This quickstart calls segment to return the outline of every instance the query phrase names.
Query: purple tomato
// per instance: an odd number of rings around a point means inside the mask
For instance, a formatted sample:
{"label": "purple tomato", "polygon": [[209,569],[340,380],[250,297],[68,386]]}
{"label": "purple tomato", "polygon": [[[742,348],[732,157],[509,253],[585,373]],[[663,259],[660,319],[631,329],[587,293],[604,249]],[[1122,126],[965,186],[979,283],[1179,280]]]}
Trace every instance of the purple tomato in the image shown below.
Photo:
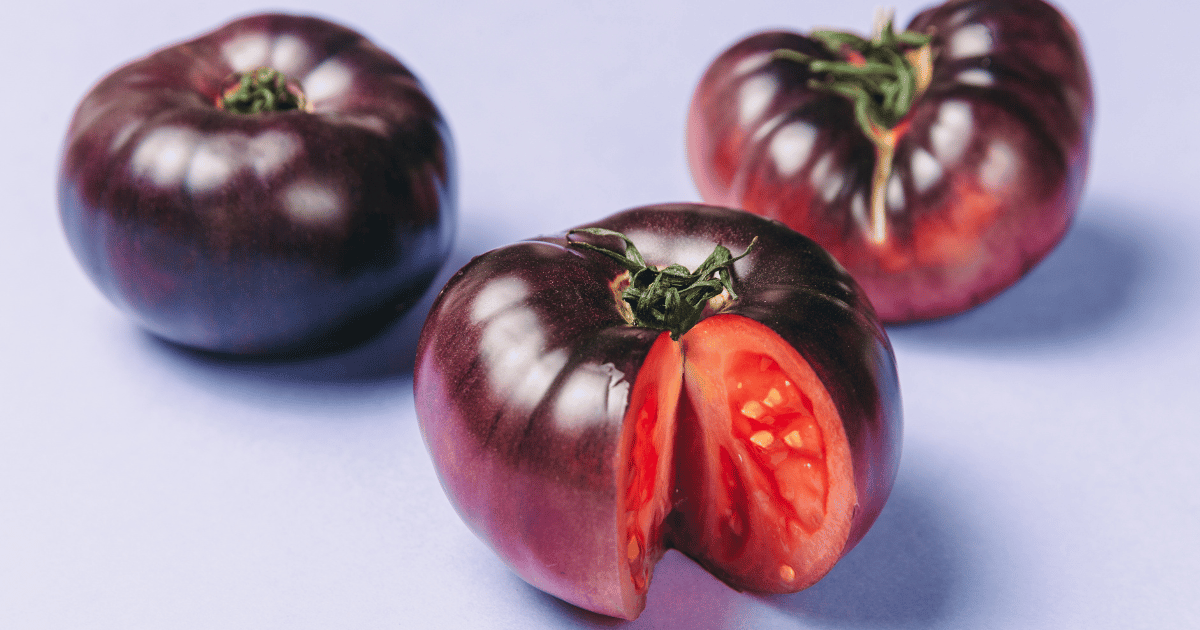
{"label": "purple tomato", "polygon": [[86,272],[108,298],[147,330],[170,341],[206,350],[244,354],[274,354],[336,348],[370,336],[421,297],[449,253],[454,222],[454,166],[449,129],[418,79],[392,56],[349,28],[311,17],[258,15],[234,21],[198,38],[169,47],[120,68],[102,80],[81,101],[66,135],[59,180],[59,204],[66,237]]}
{"label": "purple tomato", "polygon": [[632,209],[567,234],[528,240],[479,255],[451,279],[435,301],[419,340],[415,371],[415,396],[420,425],[444,487],[461,516],[519,575],[536,587],[586,609],[632,620],[642,611],[654,566],[668,548],[679,549],[734,588],[767,593],[795,592],[819,580],[862,538],[881,510],[892,487],[900,453],[901,411],[893,354],[885,332],[860,288],[835,260],[811,240],[776,222],[743,211],[682,203]]}
{"label": "purple tomato", "polygon": [[689,163],[696,183],[705,201],[744,209],[779,220],[816,240],[846,266],[864,288],[884,322],[902,322],[955,314],[987,300],[1019,279],[1061,240],[1077,208],[1086,175],[1094,101],[1086,61],[1076,31],[1062,14],[1041,0],[953,0],[918,14],[901,34],[886,21],[870,39],[833,31],[815,31],[807,36],[778,30],[752,35],[723,52],[706,71],[692,99],[688,122]]}

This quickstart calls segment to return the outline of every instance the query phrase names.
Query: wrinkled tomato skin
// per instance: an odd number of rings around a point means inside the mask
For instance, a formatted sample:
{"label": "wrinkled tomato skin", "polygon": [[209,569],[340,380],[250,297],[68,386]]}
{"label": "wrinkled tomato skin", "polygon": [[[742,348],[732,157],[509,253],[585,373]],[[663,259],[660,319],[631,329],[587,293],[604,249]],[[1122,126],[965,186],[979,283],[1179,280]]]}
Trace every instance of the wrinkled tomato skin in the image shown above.
{"label": "wrinkled tomato skin", "polygon": [[1076,211],[1085,184],[1093,116],[1093,94],[1085,57],[1075,29],[1059,11],[1040,0],[955,0],[917,14],[907,29],[932,34],[933,73],[929,86],[898,125],[893,166],[885,191],[882,222],[871,211],[872,182],[877,153],[874,144],[858,127],[849,100],[809,86],[813,75],[799,63],[770,56],[782,48],[828,59],[831,54],[809,37],[780,30],[755,34],[725,50],[707,69],[693,96],[688,119],[688,155],[694,180],[705,201],[745,209],[779,220],[813,238],[844,264],[866,291],[883,322],[906,322],[956,314],[987,300],[1017,281],[1062,239]]}
{"label": "wrinkled tomato skin", "polygon": [[[644,591],[632,597],[620,583],[619,496],[620,472],[629,466],[619,449],[631,393],[653,345],[663,332],[628,325],[621,315],[611,284],[624,270],[607,256],[573,246],[561,235],[520,242],[479,256],[457,273],[438,296],[420,337],[415,368],[415,400],[422,431],[447,494],[462,517],[518,574],[536,587],[594,612],[634,619],[644,606]],[[811,241],[779,223],[748,213],[694,203],[633,208],[592,225],[628,234],[651,265],[679,262],[693,269],[719,243],[740,254],[756,235],[759,243],[735,267],[736,301],[719,315],[751,318],[778,334],[813,367],[836,404],[850,445],[858,503],[843,554],[861,539],[883,507],[896,474],[901,442],[901,409],[893,354],[885,333],[860,289],[836,261]],[[679,545],[680,532],[665,531],[658,551]],[[570,237],[614,247],[621,241],[577,234]]]}
{"label": "wrinkled tomato skin", "polygon": [[[337,349],[372,336],[421,296],[448,255],[454,227],[455,179],[450,129],[416,77],[396,59],[350,29],[317,18],[268,14],[239,19],[201,37],[164,49],[118,69],[98,83],[80,103],[66,135],[59,176],[59,212],[70,245],[88,275],[112,302],[151,333],[179,344],[222,353],[264,355]],[[269,65],[294,79],[310,100],[311,109],[240,115],[216,106],[234,74]]]}

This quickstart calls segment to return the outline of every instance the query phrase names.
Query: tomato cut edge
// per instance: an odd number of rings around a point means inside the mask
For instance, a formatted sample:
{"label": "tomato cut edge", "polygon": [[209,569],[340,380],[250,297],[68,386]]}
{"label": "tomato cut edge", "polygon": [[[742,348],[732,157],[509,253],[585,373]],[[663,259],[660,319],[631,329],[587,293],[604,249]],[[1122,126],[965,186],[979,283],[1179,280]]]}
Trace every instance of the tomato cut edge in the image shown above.
{"label": "tomato cut edge", "polygon": [[618,461],[629,462],[618,477],[618,509],[624,512],[618,515],[618,544],[619,566],[623,567],[622,592],[623,618],[634,619],[643,610],[654,567],[666,551],[664,543],[664,524],[671,511],[671,495],[674,484],[674,449],[676,418],[682,386],[682,360],[679,344],[671,340],[669,333],[663,332],[655,341],[643,363],[630,395]]}

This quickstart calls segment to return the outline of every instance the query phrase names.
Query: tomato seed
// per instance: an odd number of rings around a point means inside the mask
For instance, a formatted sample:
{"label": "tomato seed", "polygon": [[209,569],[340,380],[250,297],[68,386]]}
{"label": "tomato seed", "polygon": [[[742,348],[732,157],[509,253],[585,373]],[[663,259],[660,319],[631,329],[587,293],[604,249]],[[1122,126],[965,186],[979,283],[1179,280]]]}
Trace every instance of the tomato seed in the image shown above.
{"label": "tomato seed", "polygon": [[753,434],[750,438],[751,442],[764,449],[770,446],[774,441],[774,437],[772,433],[764,429]]}
{"label": "tomato seed", "polygon": [[795,577],[795,572],[793,568],[785,564],[781,566],[779,572],[780,576],[784,581],[791,582]]}
{"label": "tomato seed", "polygon": [[741,519],[736,515],[731,515],[728,521],[729,530],[736,536],[741,536],[743,532]]}
{"label": "tomato seed", "polygon": [[771,388],[766,396],[763,400],[763,404],[769,407],[773,408],[783,402],[783,397],[777,388]]}
{"label": "tomato seed", "polygon": [[761,403],[755,400],[751,400],[744,404],[741,409],[741,413],[747,417],[753,419],[757,419],[763,415],[766,410]]}

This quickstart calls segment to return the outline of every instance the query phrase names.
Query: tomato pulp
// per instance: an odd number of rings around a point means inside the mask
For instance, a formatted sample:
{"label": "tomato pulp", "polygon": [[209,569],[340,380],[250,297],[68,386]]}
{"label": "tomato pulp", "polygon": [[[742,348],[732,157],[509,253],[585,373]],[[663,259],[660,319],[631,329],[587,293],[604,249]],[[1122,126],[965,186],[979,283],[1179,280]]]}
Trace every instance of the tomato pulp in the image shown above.
{"label": "tomato pulp", "polygon": [[[773,593],[793,592],[815,583],[834,566],[848,538],[852,513],[857,501],[850,450],[840,416],[827,391],[803,357],[766,326],[738,315],[719,315],[703,321],[676,341],[662,332],[646,362],[652,379],[634,385],[634,401],[640,401],[639,389],[653,390],[631,409],[625,425],[634,427],[626,489],[628,553],[633,584],[640,587],[650,574],[646,559],[656,559],[658,549],[643,556],[647,541],[666,540],[736,588]],[[669,488],[675,512],[667,515],[653,492],[655,486]]]}
{"label": "tomato pulp", "polygon": [[[853,278],[812,241],[780,224],[749,213],[708,206],[680,204],[633,209],[592,225],[628,235],[628,247],[606,235],[554,236],[524,241],[479,256],[453,277],[435,301],[420,338],[414,375],[415,399],[422,430],[444,487],[460,515],[518,574],[534,586],[584,608],[612,616],[635,618],[643,609],[654,566],[668,549],[678,549],[734,588],[767,593],[795,592],[817,581],[864,536],[887,500],[898,464],[901,420],[895,364],[885,332]],[[711,276],[729,281],[716,295],[697,297],[681,289],[680,301],[693,299],[701,310],[682,327],[661,329],[642,322],[637,300],[628,301],[626,290],[654,284],[615,258],[631,261],[634,241],[655,273],[664,274],[672,262],[687,270],[708,268],[704,257],[720,245],[739,255]]]}

